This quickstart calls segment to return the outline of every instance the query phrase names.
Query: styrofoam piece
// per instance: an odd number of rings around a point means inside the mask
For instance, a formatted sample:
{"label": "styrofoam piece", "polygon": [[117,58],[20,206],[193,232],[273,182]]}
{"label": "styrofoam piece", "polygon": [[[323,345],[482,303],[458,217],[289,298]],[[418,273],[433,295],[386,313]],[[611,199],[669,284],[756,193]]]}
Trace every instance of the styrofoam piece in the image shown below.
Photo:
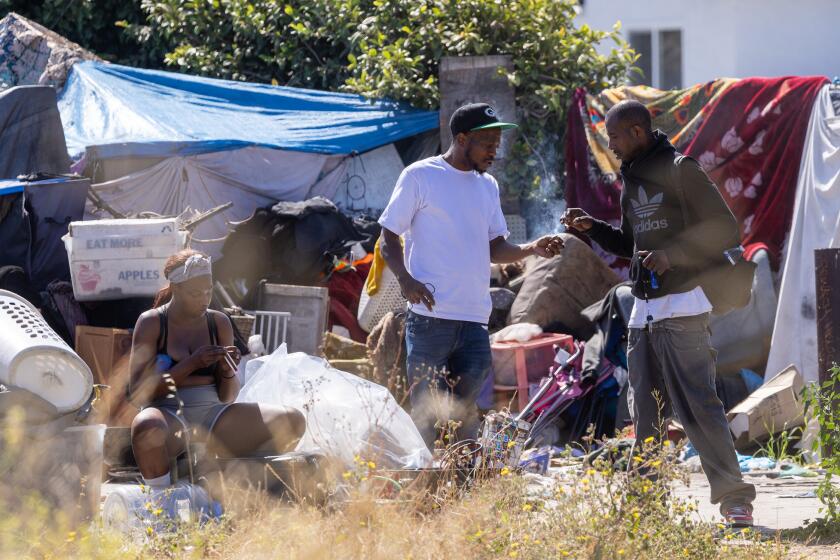
{"label": "styrofoam piece", "polygon": [[69,259],[74,296],[79,301],[91,301],[154,296],[166,283],[163,271],[166,261],[170,256],[183,248],[186,240],[186,233],[178,230],[176,218],[160,219],[125,219],[95,220],[70,223],[69,234],[63,238]]}
{"label": "styrofoam piece", "polygon": [[157,258],[167,258],[182,247],[179,236],[174,236],[170,234],[158,234],[153,236],[128,236],[116,235],[85,239],[65,236],[65,249],[70,244],[68,254],[72,253],[77,260],[111,260]]}
{"label": "styrofoam piece", "polygon": [[73,222],[69,225],[69,233],[71,237],[87,239],[112,236],[116,234],[127,237],[134,237],[138,236],[147,237],[162,234],[173,234],[178,231],[177,218],[161,218],[159,219],[108,219]]}
{"label": "styrofoam piece", "polygon": [[93,376],[86,363],[54,332],[30,303],[13,292],[0,290],[0,331],[3,335],[0,339],[0,382],[25,389],[39,396],[52,404],[62,413],[70,412],[81,407],[90,396],[93,385]]}
{"label": "styrofoam piece", "polygon": [[376,326],[387,313],[400,311],[406,309],[407,300],[402,296],[398,280],[392,271],[386,267],[383,271],[379,290],[371,297],[363,286],[357,316],[358,322],[362,329],[369,332]]}
{"label": "styrofoam piece", "polygon": [[167,258],[112,260],[98,260],[78,261],[71,258],[70,269],[74,295],[77,301],[87,301],[110,300],[137,297],[153,296],[167,284],[163,271]]}

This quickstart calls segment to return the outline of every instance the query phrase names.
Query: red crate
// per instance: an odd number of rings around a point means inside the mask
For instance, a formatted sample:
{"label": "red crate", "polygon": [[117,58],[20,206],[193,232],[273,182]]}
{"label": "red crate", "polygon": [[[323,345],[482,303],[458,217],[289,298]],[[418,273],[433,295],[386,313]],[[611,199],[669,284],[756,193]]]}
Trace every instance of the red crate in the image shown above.
{"label": "red crate", "polygon": [[527,342],[499,342],[491,344],[494,375],[494,390],[504,392],[517,392],[518,410],[522,410],[527,405],[529,397],[528,392],[530,383],[537,382],[548,375],[554,364],[555,352],[554,347],[558,346],[571,354],[573,350],[573,339],[570,335],[549,333],[544,333]]}

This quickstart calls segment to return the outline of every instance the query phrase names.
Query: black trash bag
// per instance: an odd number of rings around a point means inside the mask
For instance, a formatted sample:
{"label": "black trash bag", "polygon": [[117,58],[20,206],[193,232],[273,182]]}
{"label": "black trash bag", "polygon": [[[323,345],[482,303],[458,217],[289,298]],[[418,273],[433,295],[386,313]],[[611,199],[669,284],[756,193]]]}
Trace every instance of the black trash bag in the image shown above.
{"label": "black trash bag", "polygon": [[247,293],[242,303],[244,307],[253,302],[257,285],[264,279],[271,283],[309,286],[322,284],[333,270],[336,259],[345,256],[353,245],[366,239],[350,218],[342,214],[332,202],[321,196],[301,202],[279,202],[273,206],[256,210],[252,217],[236,225],[223,246],[221,259],[214,266],[214,276],[222,282],[244,287]]}
{"label": "black trash bag", "polygon": [[381,234],[382,226],[373,218],[366,215],[355,217],[353,221],[355,227],[365,238],[360,242],[363,249],[368,253],[373,253],[377,241]]}

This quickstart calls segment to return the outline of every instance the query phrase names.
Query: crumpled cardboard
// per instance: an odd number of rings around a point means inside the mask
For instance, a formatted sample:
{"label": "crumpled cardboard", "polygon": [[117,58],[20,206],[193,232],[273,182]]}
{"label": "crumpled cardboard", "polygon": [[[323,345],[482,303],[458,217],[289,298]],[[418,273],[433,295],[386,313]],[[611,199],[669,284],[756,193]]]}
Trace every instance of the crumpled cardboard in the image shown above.
{"label": "crumpled cardboard", "polygon": [[803,414],[804,410],[801,394],[804,384],[802,376],[794,365],[790,365],[759,388],[732,409],[727,415],[730,429],[735,439],[736,448],[757,441],[766,440],[770,436],[804,424]]}

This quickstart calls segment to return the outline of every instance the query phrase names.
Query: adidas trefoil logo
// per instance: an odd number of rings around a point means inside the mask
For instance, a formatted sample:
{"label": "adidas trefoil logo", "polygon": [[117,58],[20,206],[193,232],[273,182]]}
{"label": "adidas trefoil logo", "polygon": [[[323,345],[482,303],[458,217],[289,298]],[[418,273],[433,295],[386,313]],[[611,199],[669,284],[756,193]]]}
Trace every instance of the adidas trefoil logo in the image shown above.
{"label": "adidas trefoil logo", "polygon": [[649,217],[656,213],[662,204],[663,198],[663,193],[656,194],[649,199],[643,187],[639,187],[638,201],[631,198],[630,200],[633,211],[637,218],[644,219]]}
{"label": "adidas trefoil logo", "polygon": [[648,219],[657,212],[662,205],[663,199],[663,192],[648,198],[645,188],[639,187],[638,200],[630,199],[632,210],[639,222],[634,225],[633,230],[636,235],[663,229],[667,229],[669,226],[668,220],[664,218],[660,219]]}

